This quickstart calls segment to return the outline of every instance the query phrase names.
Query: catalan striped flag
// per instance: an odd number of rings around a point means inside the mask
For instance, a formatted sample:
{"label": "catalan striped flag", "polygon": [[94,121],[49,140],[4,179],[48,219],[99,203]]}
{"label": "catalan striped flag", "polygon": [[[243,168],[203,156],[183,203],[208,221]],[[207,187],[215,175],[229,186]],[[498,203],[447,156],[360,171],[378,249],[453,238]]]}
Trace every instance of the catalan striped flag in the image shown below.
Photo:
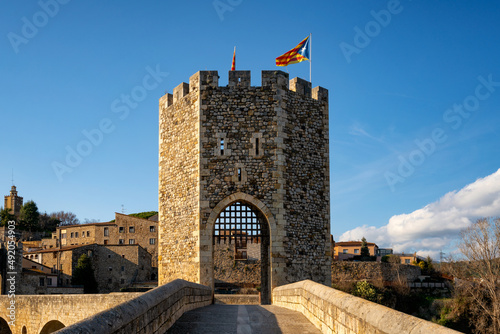
{"label": "catalan striped flag", "polygon": [[234,71],[235,69],[235,53],[236,47],[234,47],[233,58],[232,62],[231,71]]}
{"label": "catalan striped flag", "polygon": [[310,56],[310,36],[308,36],[299,43],[296,47],[282,55],[276,58],[276,66],[287,66],[290,64],[295,64],[307,60],[309,60]]}

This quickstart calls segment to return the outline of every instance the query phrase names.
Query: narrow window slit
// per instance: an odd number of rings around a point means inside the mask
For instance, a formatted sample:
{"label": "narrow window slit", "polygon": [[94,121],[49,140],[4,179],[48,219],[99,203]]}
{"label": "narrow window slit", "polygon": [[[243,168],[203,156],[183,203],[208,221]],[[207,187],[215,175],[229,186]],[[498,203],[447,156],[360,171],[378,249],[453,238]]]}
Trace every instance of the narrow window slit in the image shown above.
{"label": "narrow window slit", "polygon": [[241,174],[241,168],[238,168],[238,180],[240,183],[242,179]]}
{"label": "narrow window slit", "polygon": [[259,138],[255,138],[255,153],[257,157],[259,154]]}
{"label": "narrow window slit", "polygon": [[220,141],[220,151],[221,155],[224,155],[224,138],[221,138]]}

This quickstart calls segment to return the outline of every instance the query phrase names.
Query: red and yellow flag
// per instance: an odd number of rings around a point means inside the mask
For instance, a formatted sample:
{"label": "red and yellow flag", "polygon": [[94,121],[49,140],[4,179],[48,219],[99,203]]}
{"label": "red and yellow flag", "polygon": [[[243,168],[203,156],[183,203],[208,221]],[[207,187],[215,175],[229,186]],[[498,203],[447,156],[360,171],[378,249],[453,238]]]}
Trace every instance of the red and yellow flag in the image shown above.
{"label": "red and yellow flag", "polygon": [[233,58],[232,62],[231,71],[234,71],[235,69],[235,51],[236,47],[234,47]]}
{"label": "red and yellow flag", "polygon": [[290,64],[295,64],[309,59],[309,36],[308,36],[298,44],[295,48],[276,58],[276,66],[286,66]]}

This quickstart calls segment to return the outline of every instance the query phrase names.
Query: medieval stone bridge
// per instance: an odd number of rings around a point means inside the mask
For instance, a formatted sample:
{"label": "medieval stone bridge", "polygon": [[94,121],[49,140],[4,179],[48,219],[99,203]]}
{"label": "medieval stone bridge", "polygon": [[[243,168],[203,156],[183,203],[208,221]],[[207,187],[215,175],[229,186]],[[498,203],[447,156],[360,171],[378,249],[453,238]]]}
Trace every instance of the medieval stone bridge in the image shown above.
{"label": "medieval stone bridge", "polygon": [[273,305],[212,305],[213,298],[212,289],[206,286],[181,280],[176,280],[145,293],[121,293],[105,295],[83,295],[19,296],[15,298],[15,312],[9,310],[11,300],[6,296],[0,297],[0,334],[46,334],[56,332],[61,334],[94,333],[198,333],[366,333],[422,334],[426,333],[451,334],[456,332],[427,321],[410,316],[308,280],[274,288],[272,295]]}

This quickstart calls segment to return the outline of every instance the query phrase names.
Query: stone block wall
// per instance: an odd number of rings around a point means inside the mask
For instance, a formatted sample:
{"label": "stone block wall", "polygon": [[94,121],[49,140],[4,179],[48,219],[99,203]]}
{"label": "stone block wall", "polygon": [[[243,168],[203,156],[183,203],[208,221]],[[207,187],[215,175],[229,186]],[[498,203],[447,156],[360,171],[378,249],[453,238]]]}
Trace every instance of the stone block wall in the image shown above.
{"label": "stone block wall", "polygon": [[[175,88],[173,96],[168,94],[160,99],[159,134],[159,238],[158,251],[159,285],[163,284],[177,278],[199,283],[200,279],[199,223],[200,225],[199,194],[200,180],[199,176],[200,152],[200,140],[199,136],[200,124],[199,91],[193,88],[199,84],[198,76],[193,76],[187,89],[185,85]],[[218,80],[217,74],[212,74],[212,80]]]}
{"label": "stone block wall", "polygon": [[[284,241],[287,267],[286,275],[294,277],[293,281],[308,279],[318,282],[326,283],[330,281],[330,231],[329,216],[329,157],[328,134],[328,101],[327,96],[311,98],[311,83],[301,79],[296,78],[290,83],[300,94],[290,91],[285,96],[287,107],[282,114],[284,125],[283,145],[285,158],[283,176],[285,220],[287,225],[286,234]],[[320,91],[318,86],[314,92]]]}
{"label": "stone block wall", "polygon": [[352,262],[343,261],[339,262],[332,262],[332,282],[336,282],[340,280],[348,280],[357,281],[362,280],[386,282],[391,282],[402,279],[412,282],[421,275],[421,270],[419,267],[410,265],[373,262]]}
{"label": "stone block wall", "polygon": [[310,90],[310,83],[293,79],[293,90],[289,90],[288,74],[280,71],[262,71],[262,87],[250,86],[250,71],[240,71],[230,74],[228,87],[218,86],[218,73],[214,71],[200,71],[190,78],[189,85],[183,83],[174,89],[173,95],[167,94],[160,99],[159,226],[160,230],[159,259],[160,283],[179,277],[213,286],[213,246],[212,237],[215,219],[226,206],[237,200],[250,205],[261,212],[270,231],[270,254],[272,287],[307,278],[327,284],[331,282],[330,267],[331,263],[329,219],[328,92],[320,86]]}
{"label": "stone block wall", "polygon": [[[120,291],[120,289],[126,287],[135,282],[144,282],[150,280],[152,270],[151,263],[151,254],[138,245],[109,245],[97,247],[97,252],[91,256],[94,264],[95,275],[98,283],[99,292],[104,293]],[[75,258],[79,257],[78,252],[75,252]]]}
{"label": "stone block wall", "polygon": [[[115,220],[117,228],[116,234],[118,240],[116,240],[115,244],[130,244],[132,240],[136,241],[133,243],[140,245],[151,254],[152,262],[152,266],[156,269],[158,266],[158,244],[158,222],[118,213],[115,213]],[[130,231],[132,227],[133,232]]]}
{"label": "stone block wall", "polygon": [[308,280],[282,286],[273,290],[273,304],[301,312],[323,333],[349,334],[354,333],[401,334],[426,334],[430,333],[439,334],[454,334],[459,332],[440,326],[434,323],[411,316],[363,299]]}
{"label": "stone block wall", "polygon": [[[238,285],[238,284],[248,286],[259,286],[261,279],[260,244],[254,244],[248,243],[247,250],[249,256],[249,260],[235,260],[235,251],[234,244],[226,243],[228,244],[221,243],[214,245],[214,275],[215,283],[226,283]],[[249,254],[258,255],[258,257],[251,258]]]}

